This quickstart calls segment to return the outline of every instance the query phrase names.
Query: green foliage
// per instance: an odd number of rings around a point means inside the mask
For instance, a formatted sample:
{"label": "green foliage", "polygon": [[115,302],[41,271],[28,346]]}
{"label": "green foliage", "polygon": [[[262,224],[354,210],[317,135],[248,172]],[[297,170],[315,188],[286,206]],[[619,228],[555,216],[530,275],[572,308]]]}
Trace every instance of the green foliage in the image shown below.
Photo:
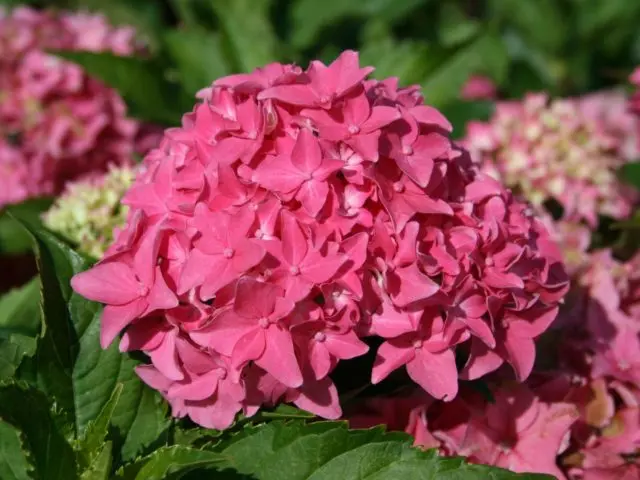
{"label": "green foliage", "polygon": [[[6,214],[6,210],[0,210],[0,255],[12,255],[24,253],[31,250],[31,240],[27,232],[22,229],[18,223]],[[11,207],[13,211],[19,212],[20,216],[29,218],[32,222],[41,223],[40,219],[40,215],[50,208],[53,202],[52,198],[34,198]]]}

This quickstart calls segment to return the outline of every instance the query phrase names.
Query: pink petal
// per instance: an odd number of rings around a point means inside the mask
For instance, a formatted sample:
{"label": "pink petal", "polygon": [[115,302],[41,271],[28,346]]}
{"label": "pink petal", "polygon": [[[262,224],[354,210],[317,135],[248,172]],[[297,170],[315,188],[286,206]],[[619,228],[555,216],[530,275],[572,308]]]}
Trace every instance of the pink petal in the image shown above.
{"label": "pink petal", "polygon": [[329,253],[327,256],[323,256],[316,250],[309,253],[300,267],[301,275],[307,279],[318,285],[326,282],[330,280],[347,260],[346,255],[333,255]]}
{"label": "pink petal", "polygon": [[154,366],[166,377],[171,380],[178,381],[185,377],[178,359],[176,348],[176,341],[177,329],[173,328],[171,331],[167,332],[161,344],[155,349],[149,353]]}
{"label": "pink petal", "polygon": [[353,330],[349,330],[347,333],[340,335],[328,335],[324,343],[333,356],[345,360],[355,358],[363,355],[367,353],[369,349],[368,345],[360,340]]}
{"label": "pink petal", "polygon": [[276,302],[276,298],[280,296],[284,293],[282,289],[276,285],[259,281],[250,277],[243,277],[238,282],[236,288],[236,294],[234,304],[234,311],[239,315],[247,319],[254,319],[267,318],[274,310]]}
{"label": "pink petal", "polygon": [[230,357],[235,346],[242,336],[257,328],[259,328],[254,321],[246,319],[237,315],[233,310],[227,310],[213,319],[210,325],[199,331],[190,332],[190,336],[194,342],[202,346],[211,348],[221,354]]}
{"label": "pink petal", "polygon": [[451,124],[442,113],[435,108],[427,105],[418,105],[410,109],[410,113],[418,123],[429,125],[435,125],[442,128],[448,132],[452,132],[453,128]]}
{"label": "pink petal", "polygon": [[308,247],[308,242],[298,222],[292,214],[282,214],[282,255],[291,266],[299,266],[307,255]]}
{"label": "pink petal", "polygon": [[399,280],[399,284],[397,289],[395,289],[395,294],[393,298],[394,304],[400,307],[403,307],[417,301],[431,297],[439,290],[439,286],[427,276],[420,271],[416,263],[413,263],[408,266],[396,269],[396,273]]}
{"label": "pink petal", "polygon": [[372,108],[370,117],[361,125],[362,131],[366,133],[379,129],[387,125],[400,118],[401,116],[400,112],[395,107],[381,106],[376,106]]}
{"label": "pink petal", "polygon": [[162,375],[156,368],[151,365],[139,365],[135,367],[136,374],[150,387],[161,392],[165,392],[169,389],[173,382]]}
{"label": "pink petal", "polygon": [[495,348],[496,342],[493,333],[486,321],[481,318],[474,317],[468,316],[470,317],[464,316],[466,317],[457,317],[460,321],[467,325],[470,331],[490,348]]}
{"label": "pink petal", "polygon": [[319,167],[322,161],[322,153],[319,142],[310,130],[306,128],[302,128],[299,132],[295,144],[291,153],[291,162],[297,169],[306,174],[311,174]]}
{"label": "pink petal", "polygon": [[178,294],[182,294],[197,286],[201,286],[212,271],[215,272],[223,269],[228,260],[221,255],[208,255],[197,249],[193,249],[183,268],[178,285]]}
{"label": "pink petal", "polygon": [[296,406],[301,409],[315,414],[323,418],[331,420],[339,419],[342,415],[337,389],[330,379],[328,377],[316,382],[305,382],[303,387],[299,389],[298,394],[293,401]]}
{"label": "pink petal", "polygon": [[534,341],[530,338],[522,337],[518,337],[507,328],[506,331],[500,332],[496,335],[497,347],[498,352],[513,368],[517,379],[521,382],[525,380],[532,371],[535,359],[535,346]]}
{"label": "pink petal", "polygon": [[302,374],[295,354],[291,335],[288,331],[272,324],[266,331],[266,347],[263,354],[255,363],[269,373],[283,384],[291,388],[296,388],[303,384]]}
{"label": "pink petal", "polygon": [[312,179],[303,183],[296,195],[296,199],[299,200],[306,212],[312,217],[316,217],[322,209],[327,199],[329,192],[329,186],[327,182],[314,179]]}
{"label": "pink petal", "polygon": [[139,317],[146,306],[146,302],[140,300],[136,300],[126,305],[109,305],[104,308],[101,318],[100,344],[103,349],[106,349],[120,332],[130,323],[135,319]]}
{"label": "pink petal", "polygon": [[216,391],[218,386],[218,382],[221,374],[221,370],[212,370],[212,371],[192,379],[186,383],[174,383],[168,390],[168,397],[193,401],[204,400],[213,395]]}
{"label": "pink petal", "polygon": [[255,266],[263,259],[266,253],[265,249],[261,245],[259,241],[252,239],[241,239],[234,244],[235,252],[232,258],[232,266],[236,273],[243,273]]}
{"label": "pink petal", "polygon": [[373,132],[356,135],[347,140],[345,142],[365,159],[370,161],[377,162],[379,157],[379,145],[380,131],[373,131]]}
{"label": "pink petal", "polygon": [[292,165],[287,157],[267,156],[253,173],[252,180],[268,190],[284,193],[292,192],[302,184],[308,177],[298,169]]}
{"label": "pink petal", "polygon": [[390,373],[411,361],[415,356],[415,350],[412,346],[404,347],[397,347],[388,342],[384,342],[378,349],[372,370],[371,382],[376,385],[390,374]]}
{"label": "pink petal", "polygon": [[516,332],[518,336],[534,338],[546,331],[556,318],[559,309],[556,305],[555,307],[540,307],[532,308],[523,312],[514,312],[514,316],[508,320],[509,328]]}
{"label": "pink petal", "polygon": [[312,340],[309,349],[309,362],[316,379],[321,379],[327,376],[331,368],[332,363],[331,361],[331,357],[324,343],[317,342]]}
{"label": "pink petal", "polygon": [[206,300],[214,297],[216,293],[224,287],[239,279],[244,272],[240,273],[234,270],[232,262],[225,259],[227,261],[220,262],[219,269],[210,271],[211,272],[201,287],[200,294],[201,299]]}
{"label": "pink petal", "polygon": [[254,361],[262,356],[266,347],[266,341],[264,329],[259,328],[249,332],[238,340],[233,349],[231,356],[231,364],[239,373],[249,361]]}
{"label": "pink petal", "polygon": [[306,106],[313,106],[317,99],[316,93],[306,85],[293,84],[291,85],[287,85],[275,86],[264,90],[257,95],[257,100],[276,99],[284,103],[288,103],[293,105]]}
{"label": "pink petal", "polygon": [[178,306],[179,305],[179,301],[175,294],[168,286],[164,278],[160,267],[156,267],[155,281],[146,298],[148,306],[144,313],[148,314],[156,310],[168,310]]}
{"label": "pink petal", "polygon": [[457,395],[458,389],[458,374],[455,362],[455,356],[452,350],[448,349],[436,354],[430,352],[424,348],[416,352],[415,357],[407,363],[406,368],[409,376],[434,398],[447,401],[451,400]]}
{"label": "pink petal", "polygon": [[373,334],[386,338],[392,338],[408,332],[413,331],[415,327],[410,317],[410,313],[401,311],[395,308],[391,302],[385,301],[381,304],[382,311],[372,315],[372,321],[371,330]]}
{"label": "pink petal", "polygon": [[95,265],[91,270],[75,274],[71,280],[71,285],[74,290],[81,295],[93,301],[114,305],[124,305],[131,302],[140,296],[140,290],[141,286],[130,267],[120,262],[108,262]]}
{"label": "pink petal", "polygon": [[465,366],[460,374],[460,378],[466,380],[474,380],[480,378],[486,374],[494,371],[501,366],[504,361],[498,354],[491,350],[483,343],[478,339],[472,337],[471,342],[471,349],[469,357]]}

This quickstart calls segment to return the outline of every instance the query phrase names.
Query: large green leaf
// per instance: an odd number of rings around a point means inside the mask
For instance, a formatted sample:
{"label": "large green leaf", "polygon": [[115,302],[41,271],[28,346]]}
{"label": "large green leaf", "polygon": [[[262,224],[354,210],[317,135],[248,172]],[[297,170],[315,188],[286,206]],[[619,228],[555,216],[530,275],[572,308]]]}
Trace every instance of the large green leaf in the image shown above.
{"label": "large green leaf", "polygon": [[167,429],[169,421],[166,416],[167,407],[157,394],[145,386],[133,371],[138,362],[119,352],[117,344],[113,343],[107,350],[101,350],[99,343],[101,306],[88,301],[71,291],[70,282],[72,276],[88,267],[89,262],[74,251],[51,233],[24,219],[19,219],[33,236],[36,247],[36,254],[42,282],[42,299],[45,328],[45,333],[38,347],[36,362],[38,385],[56,400],[57,404],[67,414],[67,421],[73,425],[76,436],[80,437],[84,434],[89,423],[95,419],[108,402],[117,384],[123,384],[122,394],[110,420],[118,432],[117,445],[123,458],[129,459],[139,455],[144,448],[157,440],[161,433]]}
{"label": "large green leaf", "polygon": [[38,336],[41,329],[40,298],[40,283],[39,278],[35,278],[21,288],[15,289],[0,297],[0,380],[13,376],[25,356],[31,356],[35,354]]}
{"label": "large green leaf", "polygon": [[177,68],[180,80],[186,92],[193,96],[200,89],[208,86],[218,78],[231,73],[228,63],[224,56],[220,35],[216,33],[197,29],[189,30],[172,30],[167,32],[164,37],[164,41],[167,51]]}
{"label": "large green leaf", "polygon": [[282,49],[269,18],[269,11],[271,4],[271,0],[210,0],[213,9],[220,23],[225,38],[229,45],[230,53],[238,69],[245,72],[275,61],[283,60]]}
{"label": "large green leaf", "polygon": [[[0,211],[0,254],[18,254],[27,252],[31,250],[31,240],[28,234],[21,228],[19,224],[3,211]],[[40,215],[50,207],[53,200],[50,198],[34,198],[15,205],[10,206],[13,212],[18,211],[20,215],[28,217],[35,222],[40,222]]]}
{"label": "large green leaf", "polygon": [[446,105],[458,99],[462,87],[471,74],[478,73],[485,73],[491,75],[499,84],[506,75],[508,66],[508,59],[505,47],[500,38],[493,33],[489,32],[475,39],[470,43],[459,50],[430,74],[427,79],[422,85],[424,94],[430,104],[437,106]]}
{"label": "large green leaf", "polygon": [[121,57],[106,53],[72,52],[55,52],[57,55],[80,65],[90,74],[100,79],[105,83],[117,90],[129,106],[129,113],[133,116],[147,121],[170,126],[180,124],[181,115],[191,110],[194,102],[180,87],[177,83],[168,80],[165,69],[155,61],[132,57]]}
{"label": "large green leaf", "polygon": [[210,478],[250,478],[258,480],[332,480],[338,478],[342,480],[383,479],[405,478],[414,480],[423,479],[463,479],[467,480],[504,479],[548,479],[543,475],[520,475],[497,468],[467,464],[460,458],[443,458],[438,456],[434,450],[424,451],[411,447],[412,438],[402,433],[386,433],[380,428],[365,430],[348,430],[346,424],[341,422],[328,422],[306,423],[302,421],[276,422],[249,428],[240,434],[227,446],[223,445],[217,449],[224,460],[219,469],[230,468],[245,477],[215,475]]}
{"label": "large green leaf", "polygon": [[12,425],[0,420],[0,478],[7,480],[29,480],[33,478],[34,468],[30,457],[31,453],[26,445],[26,439],[20,430]]}
{"label": "large green leaf", "polygon": [[458,100],[447,105],[441,109],[442,112],[451,123],[453,127],[452,137],[455,139],[462,138],[465,134],[466,125],[470,121],[488,121],[495,109],[495,102],[485,101],[470,101]]}
{"label": "large green leaf", "polygon": [[[51,480],[68,480],[76,478],[76,468],[75,455],[71,446],[66,440],[64,436],[58,429],[57,424],[52,417],[50,402],[42,392],[22,384],[9,383],[0,385],[0,416],[3,420],[21,431],[24,441],[33,457],[33,464],[37,478]],[[15,462],[21,462],[18,457]]]}
{"label": "large green leaf", "polygon": [[628,183],[640,190],[640,162],[633,162],[635,163],[630,163],[623,166],[620,171],[620,175],[623,180]]}

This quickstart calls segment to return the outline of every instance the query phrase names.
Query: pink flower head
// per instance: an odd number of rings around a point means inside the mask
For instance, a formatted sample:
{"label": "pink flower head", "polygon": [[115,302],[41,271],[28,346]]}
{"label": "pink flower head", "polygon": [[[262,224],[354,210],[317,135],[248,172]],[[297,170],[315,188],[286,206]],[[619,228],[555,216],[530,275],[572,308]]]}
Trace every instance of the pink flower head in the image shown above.
{"label": "pink flower head", "polygon": [[499,102],[495,113],[489,123],[471,123],[463,144],[469,149],[474,161],[488,173],[504,181],[506,185],[522,193],[526,200],[539,207],[552,198],[563,207],[563,219],[573,222],[585,221],[590,227],[596,226],[600,215],[621,219],[629,215],[638,195],[631,187],[619,181],[616,172],[621,166],[636,159],[638,151],[635,140],[636,122],[627,111],[624,96],[617,92],[605,92],[574,99],[549,100],[545,94],[528,94],[522,102]]}
{"label": "pink flower head", "polygon": [[472,75],[467,81],[462,88],[461,97],[466,100],[492,100],[496,99],[497,91],[495,83],[488,77],[480,75]]}
{"label": "pink flower head", "polygon": [[[19,7],[0,18],[0,137],[10,142],[13,153],[4,150],[0,155],[0,168],[10,171],[2,173],[2,179],[11,178],[11,188],[1,188],[0,206],[40,195],[55,195],[61,193],[66,183],[89,173],[106,172],[109,165],[132,165],[134,153],[145,154],[159,140],[158,132],[126,117],[126,106],[117,93],[88,75],[78,66],[49,54],[48,50],[106,52],[129,56],[140,53],[141,49],[136,45],[133,28],[127,27],[112,28],[101,15],[56,13]],[[22,170],[29,170],[28,177],[17,174]],[[18,157],[21,165],[15,164]]]}
{"label": "pink flower head", "polygon": [[[371,69],[359,67],[357,52],[346,52],[328,66],[314,61],[306,71],[292,65],[271,64],[254,72],[220,79],[199,94],[204,100],[183,117],[182,127],[168,130],[159,147],[145,157],[145,169],[123,200],[130,208],[129,220],[100,264],[74,277],[73,288],[84,296],[106,304],[102,325],[104,346],[123,330],[123,349],[145,351],[153,365],[139,369],[145,381],[165,394],[178,416],[187,415],[204,426],[225,424],[240,408],[248,415],[279,401],[290,402],[326,418],[338,418],[342,412],[331,374],[340,363],[364,355],[370,348],[366,337],[382,338],[371,377],[375,384],[401,367],[430,395],[450,401],[458,394],[458,377],[477,378],[508,361],[522,380],[528,376],[534,358],[533,341],[548,327],[568,286],[565,272],[542,224],[496,182],[478,173],[465,152],[449,141],[450,123],[435,109],[424,104],[416,88],[399,89],[395,81],[364,80]],[[220,367],[196,368],[184,357],[180,344]],[[197,396],[190,384],[207,387]],[[467,364],[458,372],[456,355]]]}

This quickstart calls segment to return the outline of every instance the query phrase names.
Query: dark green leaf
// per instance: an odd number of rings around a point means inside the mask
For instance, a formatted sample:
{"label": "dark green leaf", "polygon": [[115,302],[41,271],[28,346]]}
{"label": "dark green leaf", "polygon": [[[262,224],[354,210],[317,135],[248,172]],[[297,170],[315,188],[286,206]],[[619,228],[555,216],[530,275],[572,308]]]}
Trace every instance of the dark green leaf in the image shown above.
{"label": "dark green leaf", "polygon": [[111,420],[118,435],[116,445],[125,460],[140,454],[143,448],[158,440],[159,435],[167,429],[166,405],[157,394],[145,386],[135,374],[136,361],[118,351],[118,344],[114,343],[106,350],[102,350],[99,344],[101,308],[99,304],[87,301],[71,290],[70,284],[71,276],[89,267],[89,262],[49,232],[21,218],[22,222],[34,237],[38,264],[42,281],[42,300],[46,333],[39,344],[36,363],[38,382],[42,389],[52,396],[68,416],[68,422],[73,425],[77,436],[83,435],[89,423],[95,419],[108,402],[117,384],[122,384],[124,388]]}
{"label": "dark green leaf", "polygon": [[31,453],[28,449],[24,436],[20,430],[12,425],[0,420],[0,478],[7,480],[29,480],[33,478],[33,472],[34,468],[30,457]]}
{"label": "dark green leaf", "polygon": [[623,180],[628,183],[632,185],[638,189],[640,189],[640,162],[635,162],[624,165],[621,169],[620,174]]}
{"label": "dark green leaf", "polygon": [[462,479],[469,480],[502,479],[550,479],[543,475],[520,475],[497,468],[467,464],[460,458],[440,458],[435,451],[425,451],[413,448],[411,436],[401,433],[386,433],[380,428],[365,430],[348,430],[345,423],[337,422],[323,422],[306,424],[300,420],[288,423],[276,422],[251,428],[244,432],[227,447],[224,443],[217,449],[224,461],[217,469],[229,468],[248,478],[259,480],[332,480],[337,478],[347,480],[404,478],[409,479]]}
{"label": "dark green leaf", "polygon": [[55,52],[55,54],[80,65],[90,74],[100,79],[110,86],[117,90],[129,106],[129,113],[133,116],[146,121],[170,126],[179,124],[182,115],[191,110],[195,102],[175,83],[168,80],[164,69],[154,61],[131,57],[121,57],[106,53],[72,52]]}
{"label": "dark green leaf", "polygon": [[197,29],[191,30],[173,30],[166,33],[164,39],[167,51],[177,68],[180,81],[188,94],[194,96],[197,91],[208,86],[216,79],[232,73],[224,56],[219,34]]}
{"label": "dark green leaf", "polygon": [[[31,239],[27,232],[14,220],[3,211],[0,211],[0,254],[18,254],[30,251],[32,247],[31,243]],[[40,222],[40,215],[48,209],[52,203],[52,199],[48,198],[35,198],[10,207],[13,211],[17,211],[22,216],[28,217],[35,222]]]}
{"label": "dark green leaf", "polygon": [[7,383],[9,384],[0,384],[0,417],[21,431],[28,446],[33,456],[33,462],[38,478],[50,480],[68,480],[76,478],[76,464],[73,450],[57,427],[51,415],[51,405],[45,395],[41,392],[21,384]]}
{"label": "dark green leaf", "polygon": [[466,132],[466,126],[469,121],[488,121],[495,109],[495,103],[488,101],[470,101],[458,100],[442,108],[442,112],[452,124],[454,128],[452,137],[456,139],[463,137]]}
{"label": "dark green leaf", "polygon": [[147,457],[141,458],[119,470],[115,478],[121,480],[164,480],[168,475],[179,472],[184,473],[192,469],[204,466],[217,464],[221,462],[220,454],[213,452],[200,450],[182,446],[174,446],[160,448]]}
{"label": "dark green leaf", "polygon": [[87,469],[83,471],[80,477],[80,480],[107,480],[111,478],[112,454],[112,442],[103,443],[103,444],[92,462]]}

